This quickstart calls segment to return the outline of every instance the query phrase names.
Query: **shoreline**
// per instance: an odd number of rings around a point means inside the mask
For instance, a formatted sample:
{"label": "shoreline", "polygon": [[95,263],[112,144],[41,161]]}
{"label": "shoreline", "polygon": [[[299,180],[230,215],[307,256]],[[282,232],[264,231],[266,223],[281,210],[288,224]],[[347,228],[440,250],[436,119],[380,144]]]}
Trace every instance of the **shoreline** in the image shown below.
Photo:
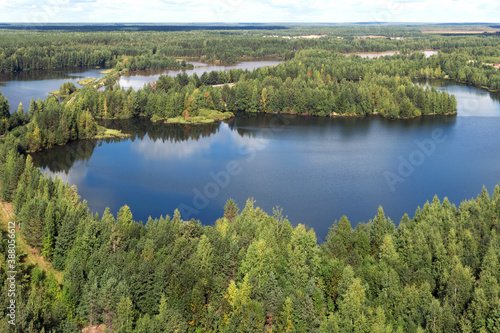
{"label": "shoreline", "polygon": [[378,112],[363,114],[352,114],[348,113],[340,114],[333,112],[328,115],[301,114],[290,112],[275,112],[271,113],[265,112],[245,113],[247,114],[258,115],[262,114],[277,115],[284,115],[302,117],[307,118],[311,117],[326,118],[357,118],[374,117],[378,117],[384,119],[393,120],[397,120],[401,119],[405,120],[418,119],[423,117],[432,116],[454,116],[458,114],[458,109],[453,112],[439,113],[434,113],[422,114],[418,116],[410,117],[386,117]]}
{"label": "shoreline", "polygon": [[[446,117],[457,116],[458,112],[424,114],[414,117],[402,118],[404,117],[394,118],[385,117],[378,113],[374,113],[362,115],[358,114],[340,114],[323,116],[319,115],[308,115],[284,112],[276,113],[263,112],[247,113],[240,111],[235,113],[231,112],[225,112],[232,115],[223,115],[223,112],[216,111],[222,115],[217,115],[217,118],[210,119],[208,116],[194,116],[187,119],[193,119],[187,122],[183,117],[165,118],[152,119],[140,116],[136,118],[132,117],[126,118],[95,118],[101,120],[120,120],[144,118],[153,123],[157,123],[161,122],[165,125],[189,125],[196,126],[220,123],[224,121],[233,119],[238,117],[238,113],[242,113],[249,117],[280,115],[291,117],[308,118],[328,118],[332,119],[369,118],[378,118],[392,121],[401,120],[421,119],[427,117],[445,116]],[[27,151],[28,154],[39,153],[48,150],[57,146],[64,146],[78,141],[91,140],[126,139],[130,138],[131,134],[123,133],[121,129],[111,129],[100,126],[100,129],[104,129],[104,132],[97,134],[91,138],[80,139],[68,142],[61,145],[55,145],[51,147],[35,151]]]}

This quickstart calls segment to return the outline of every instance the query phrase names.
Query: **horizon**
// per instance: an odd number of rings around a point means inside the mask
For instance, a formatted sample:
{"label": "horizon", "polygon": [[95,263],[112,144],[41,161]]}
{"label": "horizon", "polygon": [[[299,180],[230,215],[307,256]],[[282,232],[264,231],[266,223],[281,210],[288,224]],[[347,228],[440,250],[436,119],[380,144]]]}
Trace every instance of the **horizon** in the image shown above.
{"label": "horizon", "polygon": [[[397,23],[426,24],[450,24],[458,22],[462,24],[476,24],[480,22],[498,22],[500,11],[500,4],[491,1],[481,0],[473,3],[463,0],[445,0],[437,2],[429,0],[360,0],[350,3],[327,2],[318,0],[273,0],[266,2],[259,0],[216,0],[209,3],[199,0],[150,0],[147,6],[132,0],[51,0],[44,2],[33,0],[20,0],[12,4],[0,0],[0,22],[12,24],[61,24],[66,23],[105,24],[139,22],[147,24],[210,23],[237,23],[241,22],[293,24],[353,24],[360,22],[392,24]],[[115,19],[110,22],[110,16]]]}
{"label": "horizon", "polygon": [[43,26],[44,25],[118,25],[161,25],[226,25],[230,26],[239,25],[301,25],[393,25],[395,26],[408,24],[415,25],[479,25],[500,24],[500,21],[496,22],[417,22],[404,21],[398,22],[380,22],[376,21],[366,22],[291,22],[229,22],[220,22],[216,21],[208,22],[199,22],[195,21],[187,22],[149,22],[139,21],[119,22],[103,21],[101,22],[42,22],[38,23],[26,22],[0,22],[0,26],[5,25],[25,25],[34,24]]}

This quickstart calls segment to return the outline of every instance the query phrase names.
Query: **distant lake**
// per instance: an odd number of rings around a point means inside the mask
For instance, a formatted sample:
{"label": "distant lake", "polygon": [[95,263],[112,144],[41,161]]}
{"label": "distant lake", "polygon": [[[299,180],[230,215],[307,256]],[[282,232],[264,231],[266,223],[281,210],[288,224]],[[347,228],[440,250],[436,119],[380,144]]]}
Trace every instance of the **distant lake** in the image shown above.
{"label": "distant lake", "polygon": [[[383,52],[364,52],[348,53],[344,55],[357,55],[363,58],[367,58],[371,59],[376,58],[383,56],[392,56],[398,53],[398,51],[387,51]],[[439,51],[433,50],[426,50],[424,51],[415,51],[415,53],[424,53],[427,58],[433,55],[437,55]]]}
{"label": "distant lake", "polygon": [[6,75],[0,75],[0,90],[3,96],[7,97],[12,112],[17,109],[21,101],[26,112],[28,110],[31,98],[45,100],[50,91],[58,90],[63,83],[68,82],[72,82],[78,87],[82,87],[76,82],[88,78],[100,78],[105,75],[98,73],[104,69],[92,69],[71,68],[62,70],[37,70]]}
{"label": "distant lake", "polygon": [[478,196],[484,183],[491,193],[500,180],[500,95],[456,84],[451,81],[432,81],[437,88],[457,95],[459,116],[445,117],[426,117],[409,120],[387,120],[377,117],[337,119],[313,117],[309,118],[271,115],[252,117],[237,117],[229,122],[215,125],[189,126],[154,124],[145,120],[108,121],[104,125],[123,129],[134,137],[121,141],[82,141],[33,155],[35,164],[50,174],[76,185],[82,198],[87,200],[91,210],[101,214],[107,205],[114,214],[125,204],[130,206],[136,220],[146,221],[149,216],[172,215],[175,208],[180,208],[184,218],[197,218],[204,224],[211,224],[222,215],[225,201],[233,197],[242,210],[247,199],[253,197],[257,205],[272,215],[273,207],[280,206],[293,225],[303,223],[315,229],[320,242],[324,240],[331,225],[343,215],[347,216],[354,227],[360,221],[366,222],[375,216],[378,206],[382,205],[386,214],[397,224],[405,212],[412,217],[416,209],[437,194],[441,200],[446,196],[458,206],[462,200]]}
{"label": "distant lake", "polygon": [[[76,82],[88,78],[100,78],[106,75],[98,73],[105,69],[68,68],[57,70],[37,70],[0,75],[0,91],[8,100],[12,112],[17,109],[21,101],[26,112],[28,110],[31,98],[45,100],[50,91],[58,90],[63,83],[68,82],[72,82],[78,87],[82,87]],[[261,60],[257,61],[252,61],[242,62],[232,65],[217,65],[198,62],[190,62],[195,66],[193,69],[179,70],[152,70],[136,71],[121,77],[118,82],[120,86],[127,89],[131,87],[136,90],[143,87],[147,83],[151,83],[157,80],[160,75],[166,75],[175,76],[180,73],[185,72],[189,75],[196,73],[200,76],[205,72],[218,71],[227,71],[233,69],[245,69],[252,70],[256,68],[267,66],[273,66],[281,63],[284,61],[272,60]]]}
{"label": "distant lake", "polygon": [[283,62],[278,60],[260,60],[258,61],[248,61],[242,62],[232,65],[223,65],[209,64],[198,62],[187,62],[193,64],[195,67],[191,69],[175,70],[149,70],[137,71],[130,73],[128,73],[120,78],[118,82],[121,87],[127,89],[131,87],[135,90],[141,88],[146,84],[154,82],[162,75],[176,76],[181,73],[185,72],[190,76],[195,73],[200,77],[204,72],[219,71],[228,71],[232,69],[253,70],[257,68],[277,65]]}

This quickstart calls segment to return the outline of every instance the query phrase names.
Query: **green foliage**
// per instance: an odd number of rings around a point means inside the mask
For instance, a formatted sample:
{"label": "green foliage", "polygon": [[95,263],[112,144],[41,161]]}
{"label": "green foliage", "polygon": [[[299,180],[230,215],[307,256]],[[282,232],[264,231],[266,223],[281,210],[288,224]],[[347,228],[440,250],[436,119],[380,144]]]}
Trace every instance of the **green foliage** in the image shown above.
{"label": "green foliage", "polygon": [[200,76],[194,75],[190,77],[183,73],[174,78],[161,75],[157,82],[146,86],[138,91],[121,89],[117,86],[109,87],[102,93],[97,93],[93,87],[86,87],[72,103],[91,112],[93,116],[104,118],[127,118],[141,115],[156,120],[164,120],[181,123],[217,121],[231,116],[230,112],[241,111],[252,113],[284,113],[323,116],[358,116],[377,114],[387,118],[409,118],[431,114],[448,114],[456,112],[456,99],[452,96],[424,86],[413,84],[412,78],[423,78],[417,72],[418,68],[429,63],[439,66],[437,56],[429,60],[416,56],[397,56],[371,60],[353,56],[349,57],[336,53],[309,50],[299,52],[295,58],[277,66],[246,71],[233,69],[228,72],[214,72]]}
{"label": "green foliage", "polygon": [[[449,77],[471,84],[498,90],[498,73],[479,64],[499,58],[498,37],[423,37],[411,28],[380,28],[389,36],[405,36],[404,41],[355,39],[361,32],[346,27],[328,30],[346,38],[304,39],[265,38],[254,33],[227,35],[217,32],[166,34],[160,32],[114,33],[60,33],[61,43],[53,43],[54,34],[10,31],[0,37],[0,72],[83,64],[133,69],[186,65],[172,60],[174,56],[202,57],[206,60],[233,61],[248,56],[276,55],[290,59],[282,65],[249,71],[212,72],[190,77],[183,73],[175,78],[160,76],[157,82],[137,91],[108,87],[103,93],[88,85],[77,93],[72,101],[59,104],[55,97],[31,102],[27,116],[21,107],[9,117],[8,103],[0,94],[0,109],[5,137],[0,142],[1,195],[4,200],[13,202],[23,239],[64,275],[62,286],[37,267],[26,265],[18,253],[18,332],[76,332],[86,325],[105,324],[109,331],[118,332],[393,332],[447,332],[464,331],[497,332],[500,324],[499,253],[500,185],[491,196],[485,190],[475,199],[463,202],[458,209],[445,198],[442,203],[436,198],[417,210],[413,219],[405,215],[397,228],[380,207],[373,220],[353,227],[346,216],[333,224],[325,243],[318,245],[315,232],[304,225],[293,227],[277,208],[271,217],[249,200],[241,211],[232,199],[225,204],[224,216],[212,226],[202,226],[198,220],[182,221],[179,212],[140,224],[135,221],[128,205],[121,208],[115,219],[108,208],[100,218],[91,214],[74,187],[42,174],[23,153],[94,136],[99,131],[94,118],[125,118],[141,116],[156,119],[190,116],[205,116],[211,112],[276,112],[324,116],[379,114],[392,119],[455,112],[456,98],[418,84],[411,80]],[[6,232],[0,232],[0,288],[1,292],[0,331],[13,331],[6,321],[7,291],[5,261],[8,256]],[[399,55],[370,60],[354,56],[345,57],[337,52],[392,50],[406,50]],[[407,51],[440,47],[440,54],[427,58]],[[28,39],[14,46],[9,38],[21,35]],[[196,138],[203,134],[203,129],[185,134]],[[298,28],[286,32],[294,36],[304,32]],[[166,129],[158,127],[159,138]],[[66,84],[65,93],[74,89]]]}
{"label": "green foliage", "polygon": [[21,156],[14,150],[10,150],[7,155],[5,160],[2,164],[1,182],[2,184],[1,191],[2,199],[8,202],[11,201],[14,195],[20,177],[23,172],[24,164]]}
{"label": "green foliage", "polygon": [[226,218],[231,222],[236,218],[239,212],[239,209],[236,203],[233,199],[229,199],[226,203],[225,207],[224,208],[224,217]]}
{"label": "green foliage", "polygon": [[[107,209],[100,220],[88,212],[85,202],[80,201],[75,188],[41,174],[30,159],[21,157],[5,142],[0,145],[0,157],[17,172],[3,174],[2,185],[17,183],[14,201],[23,239],[43,253],[56,269],[65,271],[62,287],[31,267],[21,266],[18,279],[25,290],[19,300],[20,307],[33,314],[23,320],[39,330],[70,331],[85,325],[105,324],[110,330],[121,332],[153,332],[197,330],[202,331],[215,330],[225,332],[276,330],[282,332],[316,331],[320,332],[371,331],[384,332],[457,331],[465,328],[476,331],[495,332],[499,319],[498,307],[500,303],[498,246],[500,185],[491,196],[485,190],[474,200],[464,201],[458,210],[445,199],[442,203],[436,198],[417,211],[413,219],[403,218],[398,228],[379,210],[373,221],[352,228],[346,216],[334,224],[325,243],[318,246],[314,232],[303,225],[293,228],[277,209],[271,217],[249,200],[241,213],[232,199],[226,203],[225,216],[213,226],[202,226],[196,221],[182,221],[177,210],[171,218],[150,219],[145,226],[136,223],[128,206],[121,207],[116,220]],[[6,254],[6,242],[1,241],[0,248]]]}
{"label": "green foliage", "polygon": [[77,87],[71,82],[67,82],[62,84],[59,90],[59,94],[62,96],[68,96],[72,94],[73,92],[77,91]]}
{"label": "green foliage", "polygon": [[0,134],[3,134],[8,128],[8,122],[10,115],[10,105],[8,104],[8,100],[2,95],[0,90],[0,122],[1,120],[0,127]]}

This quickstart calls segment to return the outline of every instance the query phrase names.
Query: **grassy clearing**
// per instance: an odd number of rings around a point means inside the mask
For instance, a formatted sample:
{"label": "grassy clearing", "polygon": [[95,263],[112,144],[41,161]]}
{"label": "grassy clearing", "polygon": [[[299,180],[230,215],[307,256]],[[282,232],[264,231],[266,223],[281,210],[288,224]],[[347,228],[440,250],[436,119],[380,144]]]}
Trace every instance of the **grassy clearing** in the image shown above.
{"label": "grassy clearing", "polygon": [[[219,122],[228,119],[233,118],[234,114],[231,112],[220,112],[215,110],[201,109],[196,113],[197,114],[186,118],[182,116],[171,118],[167,118],[164,123],[187,124],[205,124]],[[164,119],[153,119],[155,121],[162,120]]]}
{"label": "grassy clearing", "polygon": [[94,139],[109,139],[116,138],[121,139],[130,137],[130,135],[124,133],[120,130],[111,129],[102,127],[100,125],[98,132],[94,137]]}
{"label": "grassy clearing", "polygon": [[99,74],[109,74],[113,72],[115,70],[113,69],[109,69],[107,70],[99,71]]}
{"label": "grassy clearing", "polygon": [[60,94],[59,90],[55,90],[57,91],[53,91],[49,92],[49,94],[54,95],[60,98],[63,98],[67,96]]}
{"label": "grassy clearing", "polygon": [[471,25],[463,24],[465,25],[447,26],[438,25],[436,26],[425,26],[419,29],[425,34],[472,34],[495,33],[500,31],[500,29],[486,25]]}
{"label": "grassy clearing", "polygon": [[[16,240],[17,248],[17,252],[27,254],[24,258],[24,262],[28,264],[39,265],[48,275],[52,275],[55,277],[59,284],[62,284],[63,274],[62,272],[59,272],[53,269],[51,263],[46,261],[39,253],[36,249],[28,245],[20,235],[19,225],[16,223],[16,233],[17,235]],[[9,221],[14,221],[14,209],[13,204],[0,200],[0,229],[4,232],[7,230]]]}
{"label": "grassy clearing", "polygon": [[230,88],[235,86],[237,84],[235,83],[226,83],[224,84],[212,85],[212,87],[219,87],[221,88],[225,86],[226,85],[228,85],[229,88],[230,86]]}
{"label": "grassy clearing", "polygon": [[83,86],[93,83],[96,79],[97,78],[95,78],[89,78],[82,80],[76,82],[80,85]]}

